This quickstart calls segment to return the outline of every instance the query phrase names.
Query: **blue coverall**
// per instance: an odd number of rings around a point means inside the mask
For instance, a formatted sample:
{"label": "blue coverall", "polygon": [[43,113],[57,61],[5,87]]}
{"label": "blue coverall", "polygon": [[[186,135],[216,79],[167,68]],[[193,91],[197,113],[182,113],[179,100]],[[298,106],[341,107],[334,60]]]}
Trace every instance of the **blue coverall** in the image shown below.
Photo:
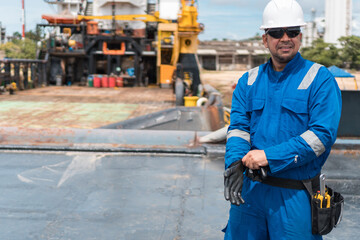
{"label": "blue coverall", "polygon": [[[240,160],[251,150],[257,149],[264,150],[271,170],[268,175],[280,178],[302,180],[313,178],[319,173],[326,160],[335,141],[341,113],[341,93],[336,81],[329,71],[323,66],[304,59],[298,54],[288,63],[282,72],[273,71],[271,60],[264,64],[247,72],[240,78],[233,94],[231,114],[231,123],[228,129],[225,160],[225,168],[229,167],[233,162]],[[285,239],[323,239],[318,235],[311,235],[311,220],[310,197],[306,190],[299,190],[276,187],[253,181],[244,175],[242,194],[245,204],[239,206],[231,205],[228,224],[225,230],[225,239],[256,239],[261,240],[272,239],[276,240]]]}

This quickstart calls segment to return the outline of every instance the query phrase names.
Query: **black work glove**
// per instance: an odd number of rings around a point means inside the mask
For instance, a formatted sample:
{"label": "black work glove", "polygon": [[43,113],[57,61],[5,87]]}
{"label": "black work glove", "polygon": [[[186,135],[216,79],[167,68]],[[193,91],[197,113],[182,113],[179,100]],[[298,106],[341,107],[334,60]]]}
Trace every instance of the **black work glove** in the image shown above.
{"label": "black work glove", "polygon": [[229,168],[225,170],[224,175],[224,195],[226,200],[238,206],[241,204],[245,203],[241,195],[242,188],[243,184],[243,175],[244,167],[241,160],[240,160],[231,164]]}
{"label": "black work glove", "polygon": [[260,169],[256,170],[248,169],[247,176],[254,181],[257,181],[261,182],[266,178],[268,174],[269,168],[268,166],[264,167],[260,167]]}

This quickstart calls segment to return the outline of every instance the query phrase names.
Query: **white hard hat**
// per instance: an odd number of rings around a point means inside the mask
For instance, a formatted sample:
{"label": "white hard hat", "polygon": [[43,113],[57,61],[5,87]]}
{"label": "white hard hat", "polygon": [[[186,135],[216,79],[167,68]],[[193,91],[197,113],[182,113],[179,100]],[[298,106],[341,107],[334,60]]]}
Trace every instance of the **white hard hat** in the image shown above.
{"label": "white hard hat", "polygon": [[304,20],[303,13],[301,6],[294,0],[271,0],[267,5],[264,10],[263,14],[262,25],[260,28],[262,30],[270,28],[288,27],[301,26],[307,26]]}

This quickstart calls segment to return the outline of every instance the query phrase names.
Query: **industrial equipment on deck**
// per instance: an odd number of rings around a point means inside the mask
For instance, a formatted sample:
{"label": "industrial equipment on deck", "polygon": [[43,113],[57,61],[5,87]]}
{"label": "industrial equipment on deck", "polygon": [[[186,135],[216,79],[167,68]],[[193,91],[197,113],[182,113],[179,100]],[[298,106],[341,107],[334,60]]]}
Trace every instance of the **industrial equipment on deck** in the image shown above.
{"label": "industrial equipment on deck", "polygon": [[183,105],[183,96],[195,96],[199,94],[200,77],[196,53],[198,45],[198,34],[203,31],[203,25],[197,22],[197,8],[194,0],[161,0],[157,3],[146,0],[125,0],[102,1],[98,0],[88,1],[84,0],[72,1],[68,0],[60,1],[45,0],[47,2],[58,6],[58,15],[43,15],[42,18],[48,21],[48,24],[37,24],[41,28],[51,29],[47,33],[39,59],[45,52],[49,53],[49,79],[50,85],[59,82],[70,85],[75,82],[85,83],[89,76],[96,75],[117,76],[123,79],[124,86],[142,86],[155,85],[166,88],[174,87],[177,105]]}

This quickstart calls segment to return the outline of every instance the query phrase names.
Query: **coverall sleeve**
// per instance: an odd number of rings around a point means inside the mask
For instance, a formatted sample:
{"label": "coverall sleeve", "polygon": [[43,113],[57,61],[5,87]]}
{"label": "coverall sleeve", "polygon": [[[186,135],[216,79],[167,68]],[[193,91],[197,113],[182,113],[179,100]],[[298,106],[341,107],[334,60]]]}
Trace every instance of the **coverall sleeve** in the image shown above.
{"label": "coverall sleeve", "polygon": [[233,162],[240,160],[245,156],[250,149],[250,131],[249,127],[250,123],[250,117],[246,111],[246,89],[247,85],[248,73],[245,73],[239,80],[235,90],[234,91],[232,99],[232,105],[230,117],[231,122],[227,134],[227,138],[225,160],[225,169],[229,167]]}
{"label": "coverall sleeve", "polygon": [[[308,109],[309,113],[309,119],[308,130],[298,136],[296,136],[281,144],[269,147],[264,150],[272,173],[277,173],[292,168],[298,167],[316,159],[322,154],[327,151],[330,151],[331,147],[335,142],[341,114],[341,92],[333,76],[322,67],[316,77],[310,90],[309,103]],[[316,78],[324,79],[324,81],[316,81]]]}

